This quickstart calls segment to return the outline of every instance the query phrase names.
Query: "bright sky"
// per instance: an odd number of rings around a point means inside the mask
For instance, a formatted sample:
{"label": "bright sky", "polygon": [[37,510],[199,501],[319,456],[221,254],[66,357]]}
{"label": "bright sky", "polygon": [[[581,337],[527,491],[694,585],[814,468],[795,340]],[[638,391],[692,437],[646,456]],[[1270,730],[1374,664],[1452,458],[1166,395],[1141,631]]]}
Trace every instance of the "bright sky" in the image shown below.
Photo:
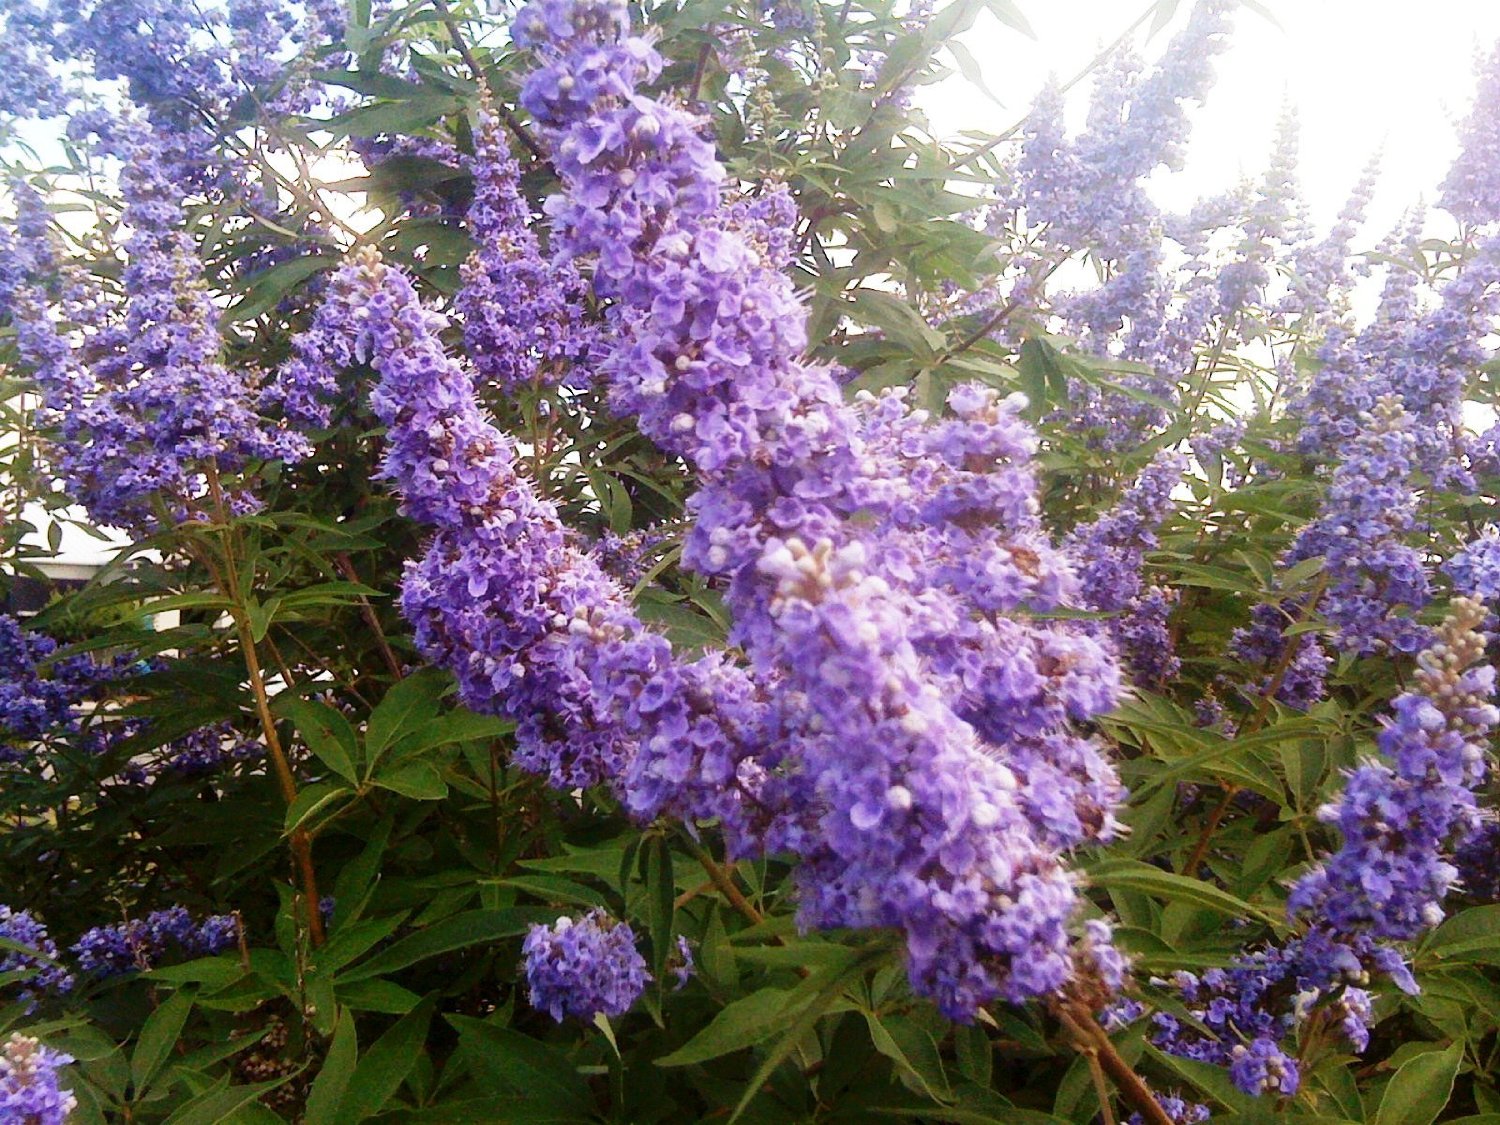
{"label": "bright sky", "polygon": [[[1395,224],[1404,210],[1422,196],[1430,201],[1455,152],[1454,127],[1466,112],[1472,92],[1474,54],[1500,40],[1500,0],[1264,0],[1280,27],[1248,9],[1240,11],[1231,45],[1218,61],[1219,80],[1196,122],[1187,170],[1160,193],[1160,203],[1174,209],[1263,170],[1283,100],[1297,107],[1302,124],[1301,175],[1304,193],[1319,224],[1330,222],[1373,152],[1384,150],[1383,171],[1371,212],[1370,245]],[[963,40],[982,66],[986,83],[1006,105],[996,106],[958,75],[918,96],[941,136],[975,127],[998,132],[1022,115],[1049,72],[1070,79],[1150,5],[1147,0],[1015,0],[1038,36],[1033,42],[985,14]],[[1191,3],[1183,0],[1176,21],[1144,47],[1147,57],[1155,57]]]}

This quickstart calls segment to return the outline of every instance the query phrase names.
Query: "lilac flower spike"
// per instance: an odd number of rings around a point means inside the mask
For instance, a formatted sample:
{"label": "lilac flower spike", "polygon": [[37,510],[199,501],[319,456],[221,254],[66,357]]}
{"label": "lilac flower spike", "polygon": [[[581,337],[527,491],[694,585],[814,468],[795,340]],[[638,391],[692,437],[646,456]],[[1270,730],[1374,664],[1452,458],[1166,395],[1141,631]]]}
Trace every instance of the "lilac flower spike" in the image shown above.
{"label": "lilac flower spike", "polygon": [[1483,662],[1485,607],[1471,598],[1456,597],[1431,646],[1420,655],[1411,690],[1395,699],[1392,717],[1378,739],[1382,759],[1365,763],[1353,772],[1340,799],[1322,812],[1344,836],[1342,848],[1296,884],[1288,907],[1347,933],[1367,932],[1379,937],[1406,941],[1443,918],[1442,902],[1458,875],[1451,856],[1479,824],[1475,792],[1487,773],[1487,737],[1500,719],[1494,702],[1495,668]]}
{"label": "lilac flower spike", "polygon": [[735,641],[747,651],[756,676],[774,681],[773,723],[789,742],[783,769],[813,800],[817,824],[794,839],[803,925],[902,928],[914,986],[959,1019],[995,997],[1019,1000],[1060,989],[1071,973],[1068,926],[1077,898],[1061,852],[1112,833],[1119,782],[1097,746],[1068,728],[1112,705],[1119,673],[1106,648],[1074,627],[1012,619],[1009,610],[1058,605],[1077,591],[1069,567],[1039,532],[1030,460],[1035,440],[1010,403],[976,386],[955,390],[952,419],[937,424],[893,394],[847,406],[834,372],[803,362],[807,316],[785,275],[794,217],[785,193],[725,201],[726,176],[698,118],[676,104],[645,97],[638,86],[659,73],[662,61],[646,40],[629,35],[627,7],[607,0],[536,0],[517,17],[514,37],[540,60],[521,91],[557,166],[565,191],[547,202],[557,253],[591,265],[594,296],[604,307],[611,349],[599,367],[614,406],[660,446],[687,459],[704,485],[688,506],[695,522],[684,548],[684,563],[726,584]]}
{"label": "lilac flower spike", "polygon": [[127,300],[123,319],[89,316],[96,293],[76,295],[69,310],[84,339],[75,350],[34,296],[23,303],[22,318],[29,322],[17,333],[23,355],[35,368],[47,410],[59,425],[54,454],[58,477],[100,524],[153,529],[161,519],[191,519],[212,502],[210,479],[221,482],[231,509],[254,507],[253,497],[231,479],[259,459],[294,459],[303,450],[299,437],[264,423],[253,411],[254,395],[247,373],[229,370],[220,359],[218,312],[200,275],[201,269],[191,237],[180,228],[182,188],[172,161],[181,155],[145,129],[137,129],[122,178],[126,204],[123,219],[131,231],[123,280]]}
{"label": "lilac flower spike", "polygon": [[463,269],[463,286],[455,297],[455,307],[462,320],[467,353],[482,376],[509,394],[536,384],[557,383],[590,349],[590,332],[582,322],[584,285],[572,263],[547,261],[530,226],[530,211],[518,187],[519,169],[509,151],[498,116],[482,109],[475,134],[475,194],[467,219],[476,248]]}

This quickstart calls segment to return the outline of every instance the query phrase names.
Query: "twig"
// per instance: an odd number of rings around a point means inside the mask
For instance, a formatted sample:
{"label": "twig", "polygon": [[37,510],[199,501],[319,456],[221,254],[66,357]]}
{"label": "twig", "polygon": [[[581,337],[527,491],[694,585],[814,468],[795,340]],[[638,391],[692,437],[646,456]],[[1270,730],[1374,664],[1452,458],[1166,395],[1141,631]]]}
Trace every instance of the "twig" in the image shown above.
{"label": "twig", "polygon": [[1075,998],[1067,997],[1052,1001],[1052,1011],[1072,1037],[1076,1049],[1099,1065],[1114,1083],[1122,1099],[1138,1112],[1148,1125],[1174,1125],[1173,1120],[1162,1107],[1149,1087],[1119,1053],[1112,1041],[1085,1004]]}
{"label": "twig", "polygon": [[764,916],[740,891],[724,868],[716,862],[702,846],[684,835],[685,844],[688,850],[704,869],[713,885],[719,890],[733,907],[753,925],[758,925],[764,920]]}
{"label": "twig", "polygon": [[[485,84],[485,71],[464,38],[458,24],[445,0],[432,0],[433,5],[445,27],[456,50],[476,81]],[[547,163],[546,152],[507,106],[496,100],[494,109],[521,144],[539,161]]]}
{"label": "twig", "polygon": [[[374,635],[379,651],[393,677],[398,681],[404,678],[403,668],[393,652],[381,626],[378,618],[368,600],[360,593],[358,600],[362,616]],[[347,580],[357,585],[362,584],[350,558],[347,553],[341,552],[334,557],[337,567]]]}

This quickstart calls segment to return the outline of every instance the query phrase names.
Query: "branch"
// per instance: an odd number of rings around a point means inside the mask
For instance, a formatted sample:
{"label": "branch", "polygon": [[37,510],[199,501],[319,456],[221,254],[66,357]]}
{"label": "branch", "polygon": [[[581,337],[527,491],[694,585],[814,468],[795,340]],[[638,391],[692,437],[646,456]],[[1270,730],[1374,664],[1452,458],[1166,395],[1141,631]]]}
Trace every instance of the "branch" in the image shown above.
{"label": "branch", "polygon": [[1060,998],[1052,1002],[1052,1010],[1072,1038],[1076,1049],[1091,1060],[1095,1060],[1114,1082],[1122,1099],[1138,1112],[1148,1125],[1176,1125],[1162,1107],[1149,1087],[1119,1053],[1112,1041],[1085,1004],[1075,998]]}
{"label": "branch", "polygon": [[[445,0],[432,0],[434,7],[445,27],[455,48],[476,81],[482,84],[486,82],[484,69],[464,38],[458,24]],[[545,151],[508,107],[497,101],[494,105],[494,109],[517,139],[537,161],[548,163]]]}

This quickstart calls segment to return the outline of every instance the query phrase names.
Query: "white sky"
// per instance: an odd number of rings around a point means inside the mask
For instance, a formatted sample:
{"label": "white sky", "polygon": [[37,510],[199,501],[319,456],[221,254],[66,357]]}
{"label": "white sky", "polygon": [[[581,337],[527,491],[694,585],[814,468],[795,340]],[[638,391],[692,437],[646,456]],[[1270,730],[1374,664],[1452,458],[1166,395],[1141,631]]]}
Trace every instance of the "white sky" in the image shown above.
{"label": "white sky", "polygon": [[[1174,210],[1263,170],[1283,101],[1296,106],[1302,123],[1301,172],[1303,192],[1319,225],[1329,223],[1372,154],[1383,149],[1382,176],[1370,214],[1368,245],[1374,245],[1416,199],[1432,197],[1455,153],[1455,125],[1465,114],[1472,94],[1474,54],[1500,40],[1500,0],[1265,0],[1280,28],[1247,8],[1239,12],[1229,48],[1218,58],[1218,80],[1206,106],[1197,114],[1186,170],[1159,191],[1159,202]],[[918,94],[938,134],[948,136],[973,127],[997,133],[1022,115],[1049,72],[1070,79],[1150,5],[1144,0],[1016,0],[1038,36],[1033,42],[986,14],[963,39],[983,69],[986,84],[1006,105],[998,107],[959,75]],[[1154,59],[1191,5],[1183,0],[1176,21],[1145,46],[1144,55]],[[1073,92],[1087,95],[1087,82]]]}

